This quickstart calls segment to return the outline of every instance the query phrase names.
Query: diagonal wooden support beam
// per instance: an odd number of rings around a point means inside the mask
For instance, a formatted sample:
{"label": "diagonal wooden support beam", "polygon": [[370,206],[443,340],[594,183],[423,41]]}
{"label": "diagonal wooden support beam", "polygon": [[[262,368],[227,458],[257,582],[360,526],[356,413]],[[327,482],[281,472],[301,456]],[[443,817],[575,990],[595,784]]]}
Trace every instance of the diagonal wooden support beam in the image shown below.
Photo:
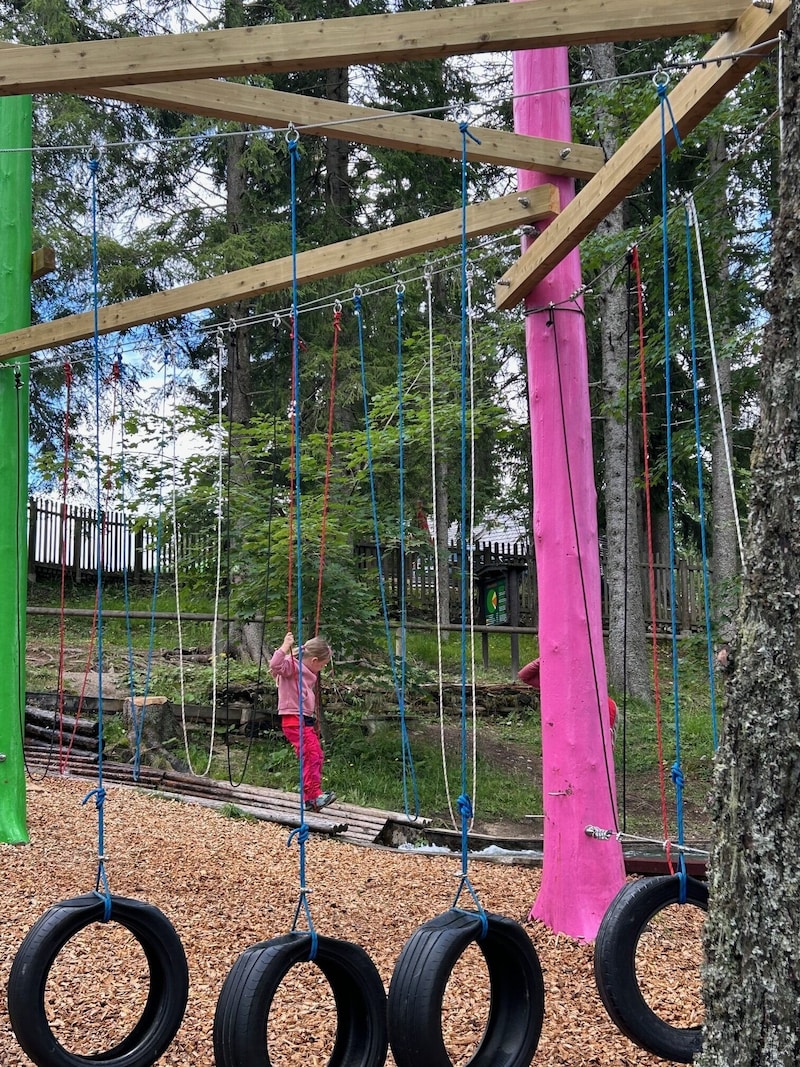
{"label": "diagonal wooden support beam", "polygon": [[530,0],[522,4],[493,4],[301,22],[190,33],[33,47],[6,55],[0,75],[0,96],[50,91],[88,92],[104,86],[211,77],[243,76],[251,73],[308,70],[379,62],[390,63],[519,48],[548,47],[602,41],[638,39],[722,31],[730,26],[748,6],[746,0],[657,0],[645,5],[622,0],[545,0]]}
{"label": "diagonal wooden support beam", "polygon": [[[461,134],[456,123],[345,104],[224,81],[204,80],[139,86],[130,88],[112,87],[96,94],[137,104],[255,124],[284,126],[291,123],[307,132],[367,144],[400,149],[441,157],[460,158],[462,149]],[[522,135],[470,125],[470,133],[480,141],[467,140],[468,161],[542,171],[549,174],[585,179],[597,173],[604,161],[602,150],[596,147]]]}
{"label": "diagonal wooden support beam", "polygon": [[[199,114],[250,124],[287,126],[291,123],[307,132],[355,142],[399,149],[448,158],[460,158],[462,150],[461,134],[453,122],[352,105],[219,80],[199,80],[126,87],[114,86],[99,90],[91,95],[191,114]],[[467,138],[467,157],[469,161],[534,170],[553,175],[587,179],[597,173],[604,161],[603,151],[597,147],[528,136],[470,125],[470,132],[480,143]],[[25,47],[0,41],[0,51]]]}
{"label": "diagonal wooden support beam", "polygon": [[[564,209],[498,282],[495,295],[497,309],[508,309],[517,304],[627,195],[660,164],[661,130],[660,108],[656,108],[601,169]],[[682,136],[691,131],[744,76],[755,67],[771,45],[730,62],[718,58],[747,50],[774,39],[786,23],[791,0],[774,0],[771,10],[750,7],[731,30],[722,36],[706,54],[702,65],[693,68],[668,96],[678,131]],[[669,148],[676,144],[671,129],[668,136]]]}
{"label": "diagonal wooden support beam", "polygon": [[[285,258],[98,309],[98,329],[100,334],[126,330],[134,326],[289,288],[292,282],[292,257]],[[296,257],[297,278],[304,283],[460,242],[462,234],[462,212],[458,209],[429,218],[300,253]],[[475,237],[552,218],[559,210],[557,189],[548,184],[467,207],[466,232],[468,237]],[[86,312],[0,335],[0,362],[11,357],[87,338],[94,334],[94,312]]]}

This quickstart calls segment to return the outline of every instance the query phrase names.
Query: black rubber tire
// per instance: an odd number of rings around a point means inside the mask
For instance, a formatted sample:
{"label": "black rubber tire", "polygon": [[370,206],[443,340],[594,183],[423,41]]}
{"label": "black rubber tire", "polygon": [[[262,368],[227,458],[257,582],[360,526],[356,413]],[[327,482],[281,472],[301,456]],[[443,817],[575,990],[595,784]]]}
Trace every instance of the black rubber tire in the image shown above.
{"label": "black rubber tire", "polygon": [[442,1023],[442,1008],[446,985],[456,963],[471,943],[476,942],[486,961],[490,985],[489,1012],[483,1037],[468,1064],[472,1067],[527,1067],[533,1060],[540,1038],[544,1014],[544,985],[541,967],[532,940],[519,924],[505,917],[487,913],[488,930],[483,940],[481,916],[452,909],[427,922],[412,934],[399,955],[390,984],[388,999],[388,1026],[390,1043],[397,1067],[453,1067],[444,1043]]}
{"label": "black rubber tire", "polygon": [[149,967],[150,981],[147,999],[141,1016],[130,1033],[114,1047],[90,1056],[71,1053],[57,1041],[47,1020],[45,998],[48,975],[57,956],[66,943],[80,931],[95,923],[104,921],[106,900],[95,894],[87,894],[55,904],[29,930],[14,958],[8,981],[8,1010],[12,1027],[20,1046],[39,1067],[85,1067],[96,1064],[106,1067],[150,1067],[168,1048],[181,1024],[188,999],[189,980],[186,956],[176,931],[164,914],[155,907],[133,899],[112,896],[110,919],[129,930],[141,946]]}
{"label": "black rubber tire", "polygon": [[[624,1035],[639,1046],[664,1059],[690,1064],[702,1045],[702,1027],[676,1027],[661,1019],[651,1008],[642,994],[636,972],[636,953],[639,940],[652,917],[669,906],[680,903],[680,877],[674,875],[645,878],[626,884],[612,901],[600,924],[594,951],[594,974],[599,994],[610,1017]],[[686,903],[708,911],[708,886],[693,877],[686,877]]]}
{"label": "black rubber tire", "polygon": [[[312,936],[306,932],[292,932],[252,946],[240,955],[226,978],[218,1000],[213,1027],[214,1056],[217,1067],[271,1067],[267,1037],[267,1022],[271,1005],[281,982],[293,966],[309,960]],[[336,1006],[337,1028],[334,1046],[328,1063],[329,1067],[383,1067],[388,1049],[385,989],[374,963],[361,947],[349,942],[318,936],[314,961],[329,982]]]}

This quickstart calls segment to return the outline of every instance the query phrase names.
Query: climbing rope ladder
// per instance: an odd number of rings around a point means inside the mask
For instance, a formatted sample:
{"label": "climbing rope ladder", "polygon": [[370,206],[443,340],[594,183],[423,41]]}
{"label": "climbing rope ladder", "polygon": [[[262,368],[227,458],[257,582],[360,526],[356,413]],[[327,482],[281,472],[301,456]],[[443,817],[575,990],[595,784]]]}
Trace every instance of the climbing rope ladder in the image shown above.
{"label": "climbing rope ladder", "polygon": [[[482,1037],[469,1062],[474,1067],[493,1067],[501,1062],[507,1067],[528,1067],[537,1049],[544,1015],[544,991],[542,971],[533,943],[524,928],[513,920],[485,911],[470,880],[468,869],[468,832],[473,810],[467,787],[466,734],[467,730],[466,665],[468,597],[465,534],[467,527],[467,454],[468,316],[467,253],[465,217],[467,198],[467,138],[471,136],[465,116],[459,123],[462,136],[461,478],[461,655],[462,677],[461,723],[461,794],[457,800],[461,821],[461,876],[451,908],[420,926],[404,945],[394,968],[388,995],[388,1033],[393,1055],[398,1067],[451,1067],[452,1062],[444,1041],[442,1012],[446,986],[456,964],[471,944],[478,947],[486,963],[490,988],[488,1015]],[[474,908],[458,907],[462,894],[470,898]]]}
{"label": "climbing rope ladder", "polygon": [[[366,951],[355,943],[319,935],[315,929],[310,908],[306,850],[309,834],[303,796],[303,774],[304,770],[302,676],[303,638],[302,498],[300,472],[301,421],[299,340],[297,325],[298,302],[296,261],[297,249],[296,176],[300,134],[291,126],[286,136],[291,179],[292,310],[293,478],[294,500],[296,619],[299,738],[299,827],[290,834],[288,844],[298,843],[298,898],[290,931],[251,946],[240,955],[226,978],[217,1003],[213,1027],[214,1056],[218,1067],[271,1067],[267,1023],[272,1003],[284,978],[292,968],[308,962],[315,963],[330,984],[336,1006],[337,1024],[333,1050],[328,1063],[334,1067],[383,1067],[388,1046],[386,1027],[386,997],[381,977]],[[306,929],[298,925],[303,917]]]}
{"label": "climbing rope ladder", "polygon": [[[29,930],[13,959],[8,982],[8,1010],[12,1028],[21,1047],[38,1067],[100,1067],[150,1067],[165,1052],[181,1025],[188,998],[188,967],[182,944],[171,922],[156,906],[112,894],[106,869],[104,808],[106,797],[103,774],[103,520],[100,445],[101,382],[98,320],[97,181],[102,155],[95,151],[89,159],[92,218],[92,263],[94,330],[93,334],[96,450],[97,548],[98,784],[83,800],[84,805],[93,798],[97,813],[97,870],[93,892],[54,904]],[[79,1057],[61,1043],[48,1008],[48,978],[59,953],[73,938],[96,923],[115,923],[126,929],[141,946],[149,971],[149,991],[141,1014],[128,1034],[110,1047]]]}

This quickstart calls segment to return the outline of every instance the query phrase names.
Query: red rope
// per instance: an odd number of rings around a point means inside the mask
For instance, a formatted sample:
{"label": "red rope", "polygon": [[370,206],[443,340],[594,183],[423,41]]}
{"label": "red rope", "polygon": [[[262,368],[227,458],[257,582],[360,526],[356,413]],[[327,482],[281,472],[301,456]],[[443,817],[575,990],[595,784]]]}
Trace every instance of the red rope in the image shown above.
{"label": "red rope", "polygon": [[69,475],[71,438],[70,434],[71,400],[73,377],[71,364],[67,361],[64,365],[64,373],[66,389],[63,446],[62,492],[60,552],[61,557],[59,627],[58,696],[59,746],[60,754],[63,743],[65,649],[65,626],[66,546],[67,500]]}
{"label": "red rope", "polygon": [[315,626],[314,635],[318,634],[320,625],[323,579],[326,548],[326,541],[332,455],[332,444],[335,403],[335,391],[339,335],[341,330],[342,307],[336,302],[333,317],[333,340],[326,449],[326,460],[320,542],[320,556],[318,576]]}
{"label": "red rope", "polygon": [[[287,631],[292,630],[292,598],[294,551],[294,538],[293,534],[294,522],[295,480],[296,476],[295,463],[295,414],[292,408],[290,423],[290,474],[289,481],[290,493],[288,515],[288,546],[287,589]],[[289,315],[290,331],[290,351],[292,355],[291,363],[290,394],[294,405],[296,388],[295,383],[295,370],[294,349],[295,327],[294,315]],[[302,345],[298,337],[298,346]]]}
{"label": "red rope", "polygon": [[643,292],[638,247],[634,245],[632,252],[632,260],[636,278],[637,292],[640,373],[645,496],[646,510],[649,593],[650,597],[653,670],[657,739],[662,826],[667,861],[670,873],[674,873],[670,851],[661,709],[661,697],[659,679],[657,637],[657,623],[652,514],[650,488],[649,447],[647,425],[647,406],[645,357]]}

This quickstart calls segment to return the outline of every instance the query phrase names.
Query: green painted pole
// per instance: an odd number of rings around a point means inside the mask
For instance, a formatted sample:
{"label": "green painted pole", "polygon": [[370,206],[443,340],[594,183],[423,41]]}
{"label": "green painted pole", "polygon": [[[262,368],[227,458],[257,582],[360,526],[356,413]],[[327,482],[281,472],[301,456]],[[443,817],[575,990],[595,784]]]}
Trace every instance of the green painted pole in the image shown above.
{"label": "green painted pole", "polygon": [[[27,356],[0,366],[0,841],[7,843],[27,842],[25,769],[23,754],[27,581],[27,503],[29,368]],[[30,97],[0,98],[0,333],[30,325],[31,243],[31,155],[32,105]]]}

